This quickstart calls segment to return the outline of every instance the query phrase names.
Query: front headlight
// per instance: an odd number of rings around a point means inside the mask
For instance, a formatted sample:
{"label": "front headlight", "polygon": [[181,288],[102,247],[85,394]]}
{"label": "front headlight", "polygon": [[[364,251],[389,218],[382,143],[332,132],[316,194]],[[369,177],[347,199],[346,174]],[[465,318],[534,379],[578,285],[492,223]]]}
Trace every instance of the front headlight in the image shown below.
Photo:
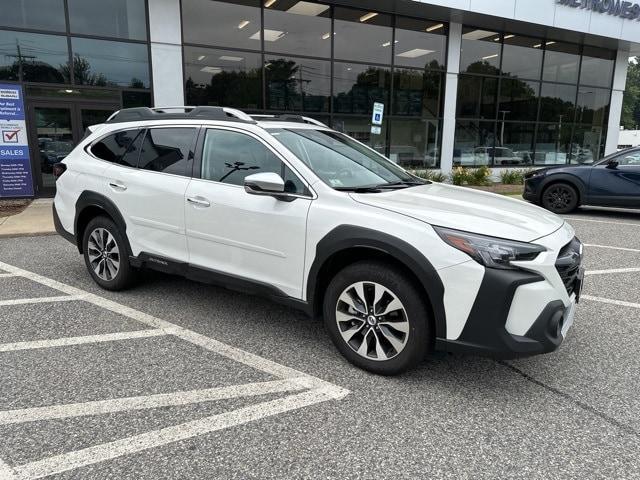
{"label": "front headlight", "polygon": [[539,245],[515,241],[481,235],[440,227],[433,227],[438,234],[447,244],[467,254],[479,263],[489,268],[506,269],[516,269],[519,268],[510,264],[514,261],[527,261],[535,259],[539,253],[545,251],[545,247]]}

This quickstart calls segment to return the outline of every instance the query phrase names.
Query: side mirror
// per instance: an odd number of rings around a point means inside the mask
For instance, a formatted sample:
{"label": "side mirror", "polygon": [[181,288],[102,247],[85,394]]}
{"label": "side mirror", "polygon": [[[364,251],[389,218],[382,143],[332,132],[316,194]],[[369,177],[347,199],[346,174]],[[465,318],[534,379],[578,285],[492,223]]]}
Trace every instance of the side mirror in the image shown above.
{"label": "side mirror", "polygon": [[605,167],[611,169],[615,169],[619,166],[619,162],[618,161],[614,159],[615,160],[609,160],[611,161],[607,162],[607,167]]}
{"label": "side mirror", "polygon": [[277,196],[284,193],[285,187],[285,183],[281,176],[275,173],[269,172],[262,173],[257,173],[245,177],[244,184],[245,191],[250,194],[256,195]]}

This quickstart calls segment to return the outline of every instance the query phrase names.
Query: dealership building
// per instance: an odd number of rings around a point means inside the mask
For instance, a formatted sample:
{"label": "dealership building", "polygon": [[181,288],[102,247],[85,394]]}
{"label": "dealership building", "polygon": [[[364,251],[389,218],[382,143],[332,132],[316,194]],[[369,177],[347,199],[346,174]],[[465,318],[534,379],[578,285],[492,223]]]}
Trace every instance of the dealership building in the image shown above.
{"label": "dealership building", "polygon": [[[0,20],[0,197],[49,196],[55,191],[52,167],[80,141],[87,126],[104,121],[115,109],[138,106],[208,105],[234,107],[255,114],[294,113],[314,118],[363,142],[407,168],[451,171],[456,165],[504,168],[592,162],[617,148],[628,58],[640,52],[640,6],[632,2],[608,0],[349,0],[320,2],[295,0],[0,0],[3,10]],[[381,125],[372,124],[373,105],[382,116]]]}

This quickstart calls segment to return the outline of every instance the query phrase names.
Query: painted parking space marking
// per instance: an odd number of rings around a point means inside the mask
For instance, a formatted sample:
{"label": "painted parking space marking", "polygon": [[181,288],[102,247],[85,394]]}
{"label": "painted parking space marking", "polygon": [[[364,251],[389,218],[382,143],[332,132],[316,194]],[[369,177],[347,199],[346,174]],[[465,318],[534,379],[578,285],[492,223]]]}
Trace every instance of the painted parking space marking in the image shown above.
{"label": "painted parking space marking", "polygon": [[81,300],[83,296],[73,295],[63,295],[65,296],[43,297],[28,298],[5,300],[0,300],[0,307],[4,306],[19,305],[27,304],[44,303],[49,303],[69,301],[74,301]]}
{"label": "painted parking space marking", "polygon": [[629,248],[625,247],[620,247],[604,245],[594,244],[584,244],[585,247],[594,248],[598,248],[615,250],[633,252],[640,252],[640,249]]}
{"label": "painted parking space marking", "polygon": [[610,274],[629,273],[640,272],[640,268],[620,268],[616,269],[612,269],[596,270],[586,271],[584,275],[599,275]]}
{"label": "painted parking space marking", "polygon": [[177,405],[186,405],[229,398],[254,397],[270,393],[286,393],[284,397],[262,402],[223,413],[159,429],[20,465],[8,465],[0,459],[0,479],[35,479],[89,465],[258,420],[264,418],[324,402],[338,400],[350,393],[346,389],[294,369],[237,348],[148,314],[55,280],[0,262],[0,269],[14,276],[23,277],[58,291],[65,296],[9,300],[0,303],[0,307],[8,305],[62,301],[86,302],[134,320],[151,328],[139,331],[35,341],[0,345],[0,352],[9,352],[26,348],[47,348],[71,345],[99,343],[105,341],[121,341],[152,336],[171,335],[231,360],[276,377],[274,381],[190,391],[172,392],[145,396],[116,398],[80,403],[53,405],[25,409],[0,411],[0,424],[20,423],[57,418],[66,418]]}
{"label": "painted parking space marking", "polygon": [[0,278],[5,278],[17,276],[15,274],[9,273],[0,273]]}
{"label": "painted parking space marking", "polygon": [[12,410],[0,412],[0,425],[14,424],[37,421],[85,416],[184,405],[220,400],[263,395],[283,392],[303,390],[307,388],[307,384],[303,381],[290,380],[280,380],[189,391],[182,391],[144,396],[128,397],[105,400]]}
{"label": "painted parking space marking", "polygon": [[56,338],[56,339],[31,341],[0,344],[0,352],[61,347],[66,346],[86,344],[145,338],[167,335],[168,333],[160,329],[148,329],[128,332],[120,332],[105,334],[85,336]]}
{"label": "painted parking space marking", "polygon": [[580,299],[581,299],[603,303],[640,309],[640,303],[636,303],[599,297],[587,295],[581,295]]}
{"label": "painted parking space marking", "polygon": [[640,227],[640,223],[622,222],[608,220],[602,220],[590,219],[578,217],[568,217],[566,216],[562,219],[569,221],[578,221],[594,223],[609,224],[622,225],[629,226]]}

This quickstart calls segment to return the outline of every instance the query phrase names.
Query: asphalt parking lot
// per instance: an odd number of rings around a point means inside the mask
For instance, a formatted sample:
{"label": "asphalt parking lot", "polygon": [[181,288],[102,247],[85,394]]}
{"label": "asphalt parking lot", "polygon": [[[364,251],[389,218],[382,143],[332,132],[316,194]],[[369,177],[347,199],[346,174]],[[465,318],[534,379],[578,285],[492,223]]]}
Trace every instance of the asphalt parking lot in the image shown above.
{"label": "asphalt parking lot", "polygon": [[566,217],[586,246],[586,284],[573,327],[560,350],[552,354],[508,362],[452,355],[433,355],[417,370],[396,378],[377,377],[352,367],[335,351],[320,323],[269,301],[156,273],[148,273],[136,289],[119,293],[102,292],[89,278],[82,259],[69,243],[55,236],[0,239],[0,478],[227,479],[254,479],[595,478],[640,478],[640,213],[585,209]]}

